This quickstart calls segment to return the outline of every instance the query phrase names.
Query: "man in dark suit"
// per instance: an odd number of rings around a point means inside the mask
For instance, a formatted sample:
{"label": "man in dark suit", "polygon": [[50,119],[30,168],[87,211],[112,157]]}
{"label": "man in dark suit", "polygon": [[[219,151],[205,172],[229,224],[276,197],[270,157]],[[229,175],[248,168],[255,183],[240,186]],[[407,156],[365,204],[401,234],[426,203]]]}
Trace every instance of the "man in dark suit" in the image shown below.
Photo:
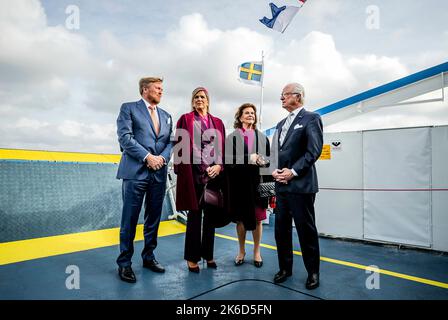
{"label": "man in dark suit", "polygon": [[117,179],[123,179],[122,187],[123,205],[120,233],[120,254],[117,259],[119,277],[124,281],[134,283],[136,278],[131,266],[131,260],[134,250],[133,242],[135,237],[137,223],[144,197],[145,199],[144,228],[144,248],[142,252],[143,266],[155,272],[163,273],[166,269],[155,259],[154,250],[157,245],[157,236],[166,186],[167,170],[167,164],[170,159],[172,147],[170,139],[172,132],[172,122],[171,115],[158,106],[163,93],[162,79],[149,77],[140,79],[139,86],[142,99],[136,102],[124,103],[121,108],[117,121],[117,133],[122,155],[117,174]]}
{"label": "man in dark suit", "polygon": [[289,112],[289,116],[278,123],[273,142],[274,148],[272,153],[276,153],[278,157],[278,168],[272,174],[276,182],[276,194],[277,204],[275,218],[275,233],[280,271],[274,277],[274,283],[281,283],[292,275],[293,258],[292,235],[292,218],[297,230],[304,263],[308,274],[306,285],[307,290],[319,287],[319,266],[320,256],[318,238],[318,234],[315,223],[314,201],[318,188],[317,174],[314,164],[321,154],[323,143],[323,127],[321,119],[317,113],[306,111],[303,106],[305,93],[303,87],[295,82],[285,86],[281,95],[282,107]]}

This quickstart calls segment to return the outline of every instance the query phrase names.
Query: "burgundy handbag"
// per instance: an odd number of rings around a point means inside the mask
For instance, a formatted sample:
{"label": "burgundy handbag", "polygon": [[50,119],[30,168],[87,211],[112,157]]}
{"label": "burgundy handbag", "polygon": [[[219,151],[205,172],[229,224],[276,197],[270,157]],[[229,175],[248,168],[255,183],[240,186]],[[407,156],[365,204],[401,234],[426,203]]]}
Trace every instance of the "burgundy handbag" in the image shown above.
{"label": "burgundy handbag", "polygon": [[217,189],[219,190],[212,189],[206,184],[204,188],[204,191],[200,201],[206,204],[220,208],[224,208],[224,197],[222,191],[223,190]]}
{"label": "burgundy handbag", "polygon": [[225,207],[224,202],[224,195],[222,187],[218,184],[215,183],[215,181],[211,180],[210,183],[206,183],[204,187],[204,191],[201,196],[200,203],[207,207],[207,211],[212,222],[215,228],[219,228],[223,227],[227,225],[231,222],[231,217],[228,213]]}

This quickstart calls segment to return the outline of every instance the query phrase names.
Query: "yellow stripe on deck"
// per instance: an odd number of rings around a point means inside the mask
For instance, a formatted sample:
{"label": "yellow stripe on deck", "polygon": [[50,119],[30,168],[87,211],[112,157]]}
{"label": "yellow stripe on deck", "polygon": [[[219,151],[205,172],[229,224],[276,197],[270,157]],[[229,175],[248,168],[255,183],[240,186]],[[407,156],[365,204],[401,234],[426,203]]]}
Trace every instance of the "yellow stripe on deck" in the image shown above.
{"label": "yellow stripe on deck", "polygon": [[[108,229],[71,234],[17,241],[4,243],[0,243],[0,265],[8,264],[35,259],[77,252],[110,246],[119,245],[119,228]],[[441,282],[382,269],[373,270],[374,271],[386,275],[407,280],[437,287],[448,289],[448,283]],[[176,221],[162,221],[160,224],[158,235],[160,237],[183,233],[186,231],[186,226]],[[372,270],[370,266],[363,265],[346,261],[325,257],[321,257],[320,260],[330,263],[363,270]],[[135,241],[139,241],[143,240],[143,226],[138,224]],[[216,233],[216,237],[234,241],[239,241],[234,237]],[[261,247],[273,250],[278,250],[275,246],[264,244],[260,244]],[[292,251],[296,255],[302,255],[301,251]],[[254,242],[246,240],[247,245]]]}
{"label": "yellow stripe on deck", "polygon": [[0,149],[0,159],[9,160],[19,160],[42,161],[69,162],[110,163],[119,163],[121,156],[120,154],[102,154],[88,153],[66,152],[38,151],[32,150]]}
{"label": "yellow stripe on deck", "polygon": [[[364,270],[370,270],[376,272],[380,274],[388,275],[394,277],[416,282],[438,287],[448,289],[448,283],[441,282],[437,281],[409,275],[382,269],[372,269],[372,267],[345,261],[341,260],[324,257],[321,256],[320,260],[331,263],[359,269]],[[217,237],[223,238],[229,240],[238,241],[237,238],[225,235],[216,234]],[[261,247],[267,248],[273,250],[278,250],[275,246],[263,244],[260,244]],[[293,254],[298,255],[302,255],[301,251],[295,251],[294,249]],[[249,244],[255,244],[251,241],[245,241]]]}
{"label": "yellow stripe on deck", "polygon": [[[54,236],[2,243],[0,243],[0,265],[8,264],[35,259],[77,252],[110,246],[119,245],[119,228],[106,229],[79,233]],[[185,226],[179,222],[171,220],[172,221],[162,221],[159,228],[158,235],[160,237],[183,233],[185,232]],[[143,225],[138,225],[135,241],[139,241],[143,240]]]}

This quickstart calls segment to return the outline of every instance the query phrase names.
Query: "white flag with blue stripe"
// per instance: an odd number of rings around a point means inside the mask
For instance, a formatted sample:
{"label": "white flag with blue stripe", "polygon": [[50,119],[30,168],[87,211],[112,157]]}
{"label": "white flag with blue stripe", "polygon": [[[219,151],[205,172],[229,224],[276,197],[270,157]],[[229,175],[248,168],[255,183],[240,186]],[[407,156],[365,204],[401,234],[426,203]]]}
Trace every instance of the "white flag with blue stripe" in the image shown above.
{"label": "white flag with blue stripe", "polygon": [[264,17],[261,19],[259,21],[269,28],[283,33],[294,17],[306,1],[307,0],[298,0],[300,6],[286,6],[278,7],[273,3],[269,4],[271,8],[272,15],[271,19]]}

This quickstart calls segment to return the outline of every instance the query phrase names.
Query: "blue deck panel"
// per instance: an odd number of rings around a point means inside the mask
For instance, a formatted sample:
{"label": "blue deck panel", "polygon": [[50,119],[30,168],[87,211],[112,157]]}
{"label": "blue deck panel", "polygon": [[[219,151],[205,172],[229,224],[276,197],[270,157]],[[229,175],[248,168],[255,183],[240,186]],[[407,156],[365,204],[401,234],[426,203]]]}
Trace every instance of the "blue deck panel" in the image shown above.
{"label": "blue deck panel", "polygon": [[[215,246],[215,259],[218,265],[218,270],[203,268],[199,274],[188,272],[183,256],[184,233],[160,238],[155,257],[166,267],[166,274],[157,274],[142,268],[140,254],[143,242],[136,242],[133,266],[137,279],[137,284],[129,284],[119,280],[115,260],[118,253],[118,246],[114,246],[0,266],[0,299],[79,300],[184,300],[193,298],[197,300],[319,300],[365,300],[377,299],[386,300],[448,300],[448,289],[433,286],[385,275],[380,275],[380,290],[367,289],[365,285],[368,274],[363,270],[327,262],[321,260],[321,286],[315,290],[306,290],[304,284],[306,275],[301,256],[295,255],[294,260],[293,276],[279,286],[272,283],[273,275],[278,271],[276,250],[261,248],[264,264],[259,270],[251,264],[252,254],[252,245],[247,245],[246,263],[238,267],[234,266],[233,261],[237,251],[237,241],[216,237]],[[324,238],[320,238],[321,256],[366,265],[376,265],[381,268],[405,274],[448,283],[448,255],[430,252],[353,242]],[[68,276],[65,272],[67,265],[77,265],[80,270],[80,290],[68,290],[64,285]],[[275,246],[273,226],[265,226],[262,243]],[[218,229],[216,233],[236,237],[234,223],[224,228]],[[295,250],[299,249],[297,238],[294,230]]]}

